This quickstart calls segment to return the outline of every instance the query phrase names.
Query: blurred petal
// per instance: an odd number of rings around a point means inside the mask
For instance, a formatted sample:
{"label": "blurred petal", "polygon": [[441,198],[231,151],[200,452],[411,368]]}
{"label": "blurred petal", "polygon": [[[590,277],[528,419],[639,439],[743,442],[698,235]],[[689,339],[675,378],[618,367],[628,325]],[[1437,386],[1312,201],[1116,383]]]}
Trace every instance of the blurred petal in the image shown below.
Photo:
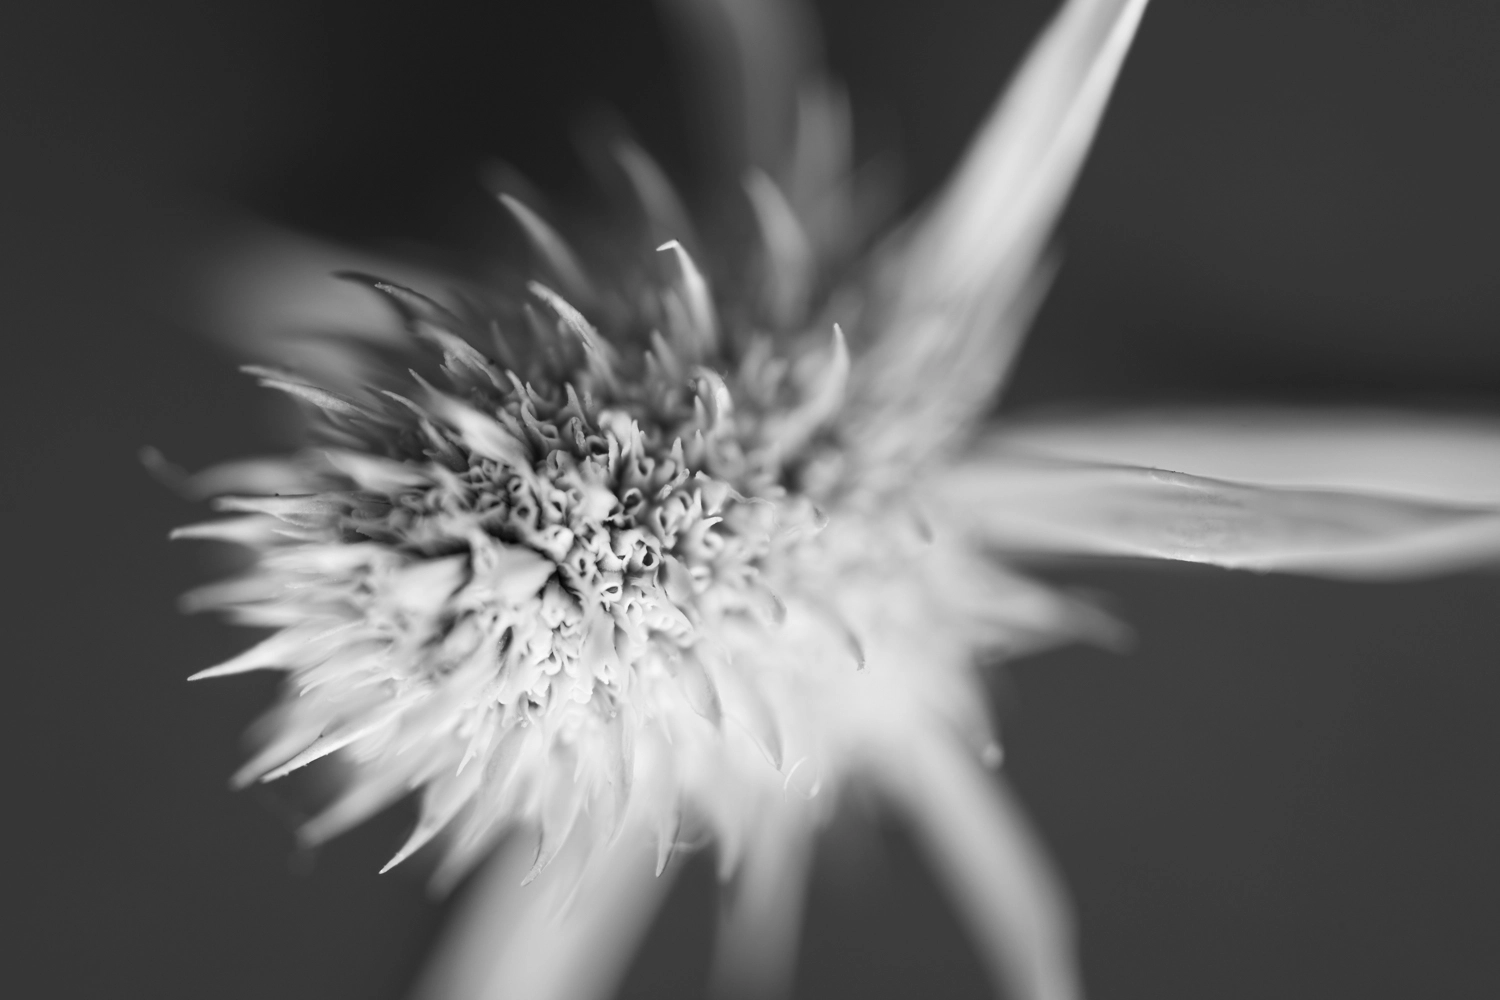
{"label": "blurred petal", "polygon": [[738,871],[722,899],[711,978],[713,995],[727,1000],[771,1000],[791,996],[808,871],[812,859],[813,829],[808,818],[791,803],[774,803],[763,809],[755,829],[747,834]]}
{"label": "blurred petal", "polygon": [[994,981],[1011,1000],[1072,1000],[1082,995],[1076,974],[1072,919],[1065,890],[1015,797],[999,777],[986,771],[956,744],[933,733],[905,740],[874,773],[885,792],[908,821],[930,864],[953,898],[974,937],[978,955]]}
{"label": "blurred petal", "polygon": [[713,143],[715,167],[736,185],[745,170],[754,166],[778,178],[790,165],[797,124],[799,94],[807,81],[815,77],[820,55],[816,27],[809,10],[796,0],[660,0],[663,11],[682,39],[683,55],[697,84],[689,90],[701,103],[699,114]]}
{"label": "blurred petal", "polygon": [[881,221],[882,201],[895,202],[894,192],[880,190],[891,178],[866,170],[863,177],[854,177],[852,117],[848,97],[842,87],[827,79],[809,75],[798,95],[795,136],[781,182],[789,201],[818,252],[826,257],[851,248]]}
{"label": "blurred petal", "polygon": [[[892,287],[878,342],[862,364],[865,395],[871,407],[885,413],[915,439],[935,440],[982,407],[999,385],[1026,325],[1010,320],[1017,301],[1033,296],[1042,251],[1079,171],[1144,8],[1146,0],[1071,0],[1051,23],[992,112],[951,182],[902,247],[885,279]],[[912,403],[922,407],[922,425],[910,427]],[[923,398],[942,393],[942,404]]]}
{"label": "blurred petal", "polygon": [[1280,408],[1201,409],[1191,408],[1088,414],[1065,418],[1008,421],[990,441],[1014,450],[1099,462],[1176,469],[1199,475],[1260,484],[1375,492],[1477,504],[1500,502],[1500,418],[1332,408]]}
{"label": "blurred petal", "polygon": [[[570,866],[584,863],[581,858],[559,856],[545,873],[527,886],[520,885],[535,857],[535,842],[511,843],[476,877],[412,996],[418,1000],[604,1000],[613,995],[672,880],[672,869],[656,877],[654,840],[636,825],[630,825],[615,842],[589,859],[581,884],[567,877]],[[578,851],[586,838],[573,837],[562,854]]]}
{"label": "blurred petal", "polygon": [[[961,439],[964,426],[989,407],[1003,372],[1007,344],[1018,342],[1041,304],[1055,272],[1055,262],[1044,262],[1031,276],[1027,285],[1011,294],[954,301],[909,314],[897,325],[913,345],[936,344],[940,356],[916,357],[922,351],[910,350],[903,370],[892,356],[876,362],[881,368],[872,374],[869,354],[857,360],[852,377],[852,404],[843,425],[850,449],[862,463],[867,487],[889,486],[880,477],[893,477],[898,483],[910,477],[910,465],[945,454],[945,449]],[[966,329],[985,331],[985,336],[957,341],[945,340],[952,332]],[[955,371],[940,372],[951,364]]]}
{"label": "blurred petal", "polygon": [[182,319],[195,327],[204,329],[242,355],[258,359],[285,359],[285,346],[292,338],[314,333],[339,333],[388,344],[406,340],[398,316],[384,303],[360,286],[333,278],[334,273],[351,271],[377,274],[390,280],[419,287],[432,285],[433,276],[407,264],[316,239],[253,220],[206,213],[201,225],[207,230],[194,241],[191,259],[184,262],[178,279],[183,292],[178,306]]}
{"label": "blurred petal", "polygon": [[619,136],[610,144],[611,154],[625,175],[647,220],[653,247],[675,240],[690,253],[700,252],[696,230],[678,192],[661,167],[642,147],[628,137]]}
{"label": "blurred petal", "polygon": [[934,483],[936,497],[963,526],[995,546],[1015,552],[1131,556],[1209,563],[1229,567],[1355,577],[1412,576],[1493,562],[1500,554],[1500,510],[1370,493],[1271,487],[1191,476],[1157,469],[1040,458],[993,449],[949,471]]}

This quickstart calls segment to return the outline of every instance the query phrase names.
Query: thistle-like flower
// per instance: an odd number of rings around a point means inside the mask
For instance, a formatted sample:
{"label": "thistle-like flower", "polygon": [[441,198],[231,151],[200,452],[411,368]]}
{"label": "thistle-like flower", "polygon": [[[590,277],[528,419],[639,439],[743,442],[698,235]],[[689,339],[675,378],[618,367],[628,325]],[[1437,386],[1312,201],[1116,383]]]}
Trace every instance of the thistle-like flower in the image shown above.
{"label": "thistle-like flower", "polygon": [[[273,633],[201,678],[274,668],[289,678],[238,781],[270,781],[333,753],[346,763],[345,789],[300,831],[317,844],[416,791],[419,822],[390,865],[439,839],[438,882],[449,885],[505,843],[471,916],[425,985],[430,997],[580,998],[605,992],[667,881],[661,877],[679,844],[713,842],[727,887],[716,976],[727,990],[774,992],[785,985],[811,839],[851,783],[873,789],[910,818],[975,931],[996,979],[1019,998],[1077,996],[1065,909],[1013,805],[989,772],[1000,760],[974,669],[978,659],[1112,632],[1106,615],[1018,574],[997,553],[1127,555],[1346,574],[1424,571],[1493,555],[1500,533],[1488,496],[1453,479],[1495,440],[1483,427],[1459,436],[1451,422],[1406,431],[1459,450],[1424,486],[1349,446],[1382,440],[1383,428],[1361,418],[1327,440],[1305,438],[1309,426],[1224,417],[1239,439],[1194,414],[1188,439],[1154,416],[1115,426],[981,425],[1050,271],[1045,249],[1145,5],[1143,0],[1070,0],[1042,38],[940,199],[866,255],[838,92],[813,74],[799,77],[789,143],[774,140],[784,79],[764,72],[743,194],[757,233],[748,248],[705,245],[658,167],[628,139],[607,144],[644,222],[629,239],[570,243],[511,187],[496,193],[534,249],[536,268],[482,285],[341,274],[387,304],[401,338],[347,336],[282,342],[282,365],[249,370],[305,407],[317,445],[291,457],[218,467],[195,481],[234,517],[177,531],[249,547],[255,563],[243,576],[195,591],[189,603]],[[724,2],[687,11],[723,20],[751,84],[777,48],[777,6]],[[1248,465],[1297,442],[1332,445],[1298,470]],[[1184,442],[1210,460],[1213,479],[1166,471]]]}

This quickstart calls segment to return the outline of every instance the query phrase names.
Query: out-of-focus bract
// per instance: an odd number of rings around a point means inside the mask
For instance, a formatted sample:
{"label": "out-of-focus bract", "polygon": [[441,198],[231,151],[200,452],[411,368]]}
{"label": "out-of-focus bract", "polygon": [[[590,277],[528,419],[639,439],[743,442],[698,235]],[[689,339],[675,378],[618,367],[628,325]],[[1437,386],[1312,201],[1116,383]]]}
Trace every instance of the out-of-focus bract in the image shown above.
{"label": "out-of-focus bract", "polygon": [[[535,267],[485,284],[422,275],[345,273],[308,299],[265,272],[246,273],[229,323],[254,326],[256,310],[330,319],[329,304],[356,286],[396,321],[337,334],[285,336],[256,344],[262,383],[303,406],[315,444],[289,457],[212,468],[189,481],[232,517],[181,529],[176,536],[235,542],[254,553],[253,567],[187,601],[272,633],[259,644],[199,678],[270,668],[287,672],[284,697],[259,725],[261,747],[237,775],[242,783],[275,779],[332,753],[346,762],[345,789],[300,832],[320,843],[415,791],[420,821],[391,866],[439,841],[438,882],[449,886],[502,845],[420,988],[430,998],[577,999],[607,995],[668,883],[679,844],[713,843],[726,887],[714,982],[726,994],[773,996],[786,991],[795,952],[802,883],[819,827],[851,784],[871,790],[910,822],[973,933],[990,974],[1008,997],[1063,1000],[1080,994],[1065,901],[995,769],[1000,761],[975,663],[1071,639],[1108,639],[1108,616],[1023,576],[1005,556],[1110,555],[1379,577],[1489,560],[1500,549],[1497,428],[1484,422],[1380,414],[1174,414],[983,425],[1049,277],[1045,251],[1145,7],[1144,0],[1069,0],[1038,42],[947,188],[923,211],[887,236],[871,233],[861,184],[850,164],[847,107],[799,34],[805,14],[787,2],[673,0],[684,33],[729,54],[737,73],[742,203],[757,226],[747,245],[709,245],[646,151],[620,134],[606,142],[615,175],[635,194],[624,224],[571,241],[515,185],[494,191],[534,250]],[[344,327],[362,327],[362,304],[330,315]]]}

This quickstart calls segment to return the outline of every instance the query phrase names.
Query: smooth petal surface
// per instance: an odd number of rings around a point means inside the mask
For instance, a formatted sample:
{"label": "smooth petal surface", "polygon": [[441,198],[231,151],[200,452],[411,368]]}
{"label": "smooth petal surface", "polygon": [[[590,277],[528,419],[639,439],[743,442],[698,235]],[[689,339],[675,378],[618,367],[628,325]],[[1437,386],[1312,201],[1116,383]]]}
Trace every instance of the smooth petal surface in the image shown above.
{"label": "smooth petal surface", "polygon": [[711,979],[711,993],[722,1000],[777,1000],[791,995],[806,889],[806,877],[812,860],[814,828],[810,817],[793,802],[767,804],[754,829],[747,833],[739,868],[721,900]]}
{"label": "smooth petal surface", "polygon": [[980,289],[1032,266],[1039,244],[1052,228],[1079,173],[1146,4],[1146,0],[1070,0],[1039,39],[972,144],[959,169],[914,236],[905,292],[919,299],[977,294]]}
{"label": "smooth petal surface", "polygon": [[1364,409],[1236,408],[1186,408],[1087,413],[1066,417],[1010,420],[990,437],[991,444],[1020,451],[1098,462],[1175,469],[1198,475],[1259,484],[1364,491],[1475,504],[1500,503],[1500,420],[1492,416],[1445,415]]}
{"label": "smooth petal surface", "polygon": [[1488,563],[1500,556],[1500,509],[1362,492],[1276,487],[1211,479],[1158,469],[1040,458],[991,447],[964,465],[948,470],[934,484],[934,495],[959,524],[992,545],[1012,552],[1128,556],[1209,563],[1228,567],[1302,572],[1347,577],[1415,576]]}
{"label": "smooth petal surface", "polygon": [[890,752],[890,756],[874,775],[886,795],[901,812],[973,934],[977,955],[1008,1000],[1074,1000],[1083,994],[1077,978],[1071,914],[1064,889],[1018,801],[998,776],[986,770],[959,746],[935,733],[909,738]]}
{"label": "smooth petal surface", "polygon": [[329,277],[340,271],[375,273],[402,283],[420,286],[431,284],[434,276],[402,263],[299,234],[251,219],[222,216],[206,217],[201,224],[209,231],[179,277],[178,310],[182,319],[226,341],[239,355],[286,362],[293,337],[310,333],[338,333],[368,341],[401,344],[405,337],[399,321],[388,307],[362,288]]}
{"label": "smooth petal surface", "polygon": [[682,54],[698,84],[693,90],[705,128],[715,146],[715,165],[737,184],[746,168],[756,167],[778,178],[789,165],[796,127],[800,90],[815,74],[819,56],[816,27],[808,10],[794,0],[658,0],[661,8],[682,39]]}
{"label": "smooth petal surface", "polygon": [[[480,872],[413,994],[414,1000],[603,1000],[611,996],[672,881],[672,869],[656,877],[654,840],[643,830],[629,825],[614,844],[591,858],[581,883],[565,876],[574,858],[559,855],[549,870],[529,885],[520,884],[533,864],[535,843],[511,843]],[[581,839],[575,837],[562,854],[577,848]]]}
{"label": "smooth petal surface", "polygon": [[1017,311],[1016,302],[1033,297],[1044,246],[1078,174],[1144,9],[1146,0],[1071,0],[1052,22],[983,126],[952,181],[895,255],[883,280],[890,286],[879,335],[859,371],[866,403],[915,440],[940,441],[955,425],[975,415],[998,387],[1028,321],[1030,309]]}

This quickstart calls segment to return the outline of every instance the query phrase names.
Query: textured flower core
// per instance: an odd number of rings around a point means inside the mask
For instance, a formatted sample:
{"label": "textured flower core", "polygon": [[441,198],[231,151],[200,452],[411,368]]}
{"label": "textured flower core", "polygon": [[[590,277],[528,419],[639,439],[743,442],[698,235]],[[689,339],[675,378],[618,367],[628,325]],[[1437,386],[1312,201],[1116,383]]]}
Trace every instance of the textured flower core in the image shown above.
{"label": "textured flower core", "polygon": [[[440,883],[459,877],[508,830],[538,837],[531,878],[561,855],[558,898],[614,866],[592,861],[655,842],[658,873],[676,844],[714,842],[721,876],[747,871],[740,909],[758,913],[830,811],[833,794],[857,780],[903,799],[913,761],[942,759],[962,768],[999,759],[975,660],[1099,632],[1102,616],[991,559],[995,540],[1033,542],[1059,508],[1070,531],[1073,491],[1052,500],[1044,477],[966,458],[1045,282],[1044,246],[1140,13],[1142,0],[1075,4],[1034,54],[1015,103],[1003,102],[952,187],[910,223],[876,240],[892,200],[875,173],[854,169],[847,103],[836,86],[816,76],[794,83],[783,152],[746,161],[742,197],[714,214],[721,241],[704,243],[664,174],[631,140],[606,136],[600,159],[638,220],[592,232],[583,257],[497,176],[491,188],[529,244],[532,263],[519,271],[479,262],[469,277],[414,279],[443,302],[388,281],[349,273],[397,310],[402,337],[363,327],[329,336],[301,329],[254,349],[289,367],[250,370],[306,408],[313,446],[293,457],[209,470],[195,486],[241,517],[180,531],[248,546],[255,563],[242,577],[201,589],[188,602],[275,634],[202,677],[273,668],[288,674],[281,701],[259,724],[259,748],[237,779],[271,780],[338,752],[343,792],[300,829],[310,843],[333,836],[413,791],[422,794],[418,825],[391,865],[444,834]],[[341,306],[335,323],[368,321]],[[772,8],[736,4],[751,19]]]}
{"label": "textured flower core", "polygon": [[[543,829],[542,865],[582,814],[607,826],[619,822],[631,791],[636,737],[644,727],[670,732],[683,711],[717,728],[729,659],[724,633],[735,620],[777,626],[788,612],[776,589],[796,584],[814,548],[827,519],[806,493],[807,484],[832,483],[836,449],[825,447],[826,425],[841,404],[849,363],[841,332],[789,359],[762,333],[723,347],[705,283],[685,251],[673,245],[678,273],[645,308],[654,331],[643,345],[623,348],[602,336],[566,299],[535,281],[510,316],[530,332],[528,340],[498,339],[499,321],[461,316],[408,289],[357,275],[394,304],[430,364],[385,388],[394,365],[366,382],[251,368],[264,384],[291,394],[315,410],[326,448],[218,474],[277,495],[223,497],[218,506],[247,516],[181,530],[180,536],[236,540],[260,551],[248,576],[198,591],[194,604],[229,611],[242,623],[282,629],[260,645],[200,677],[274,666],[291,672],[294,692],[262,725],[268,740],[238,778],[271,780],[339,749],[357,766],[345,795],[303,829],[314,842],[341,831],[411,788],[426,789],[421,824],[395,864],[459,817],[459,863],[511,820],[534,819]],[[749,734],[778,768],[782,764],[780,729],[759,693],[740,687]],[[657,788],[666,840],[676,835],[679,790]],[[826,611],[856,661],[863,655],[847,626]],[[500,362],[472,346],[485,323]]]}

